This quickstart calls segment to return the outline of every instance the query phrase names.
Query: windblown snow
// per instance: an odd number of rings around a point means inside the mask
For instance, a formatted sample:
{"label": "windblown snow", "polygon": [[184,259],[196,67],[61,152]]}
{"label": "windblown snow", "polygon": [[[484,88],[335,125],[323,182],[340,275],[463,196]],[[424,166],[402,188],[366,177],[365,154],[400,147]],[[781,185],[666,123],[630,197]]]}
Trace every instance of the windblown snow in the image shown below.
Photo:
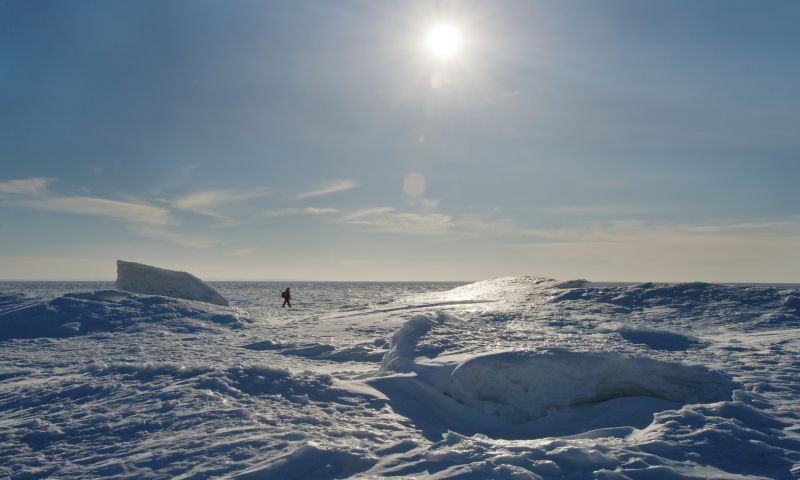
{"label": "windblown snow", "polygon": [[[134,266],[117,290],[109,284],[4,283],[0,293],[0,478],[166,478],[311,479],[345,478],[596,479],[788,479],[800,476],[800,374],[800,290],[794,286],[731,286],[698,283],[618,285],[512,276],[467,285],[310,283],[293,285],[293,310],[281,309],[277,292],[286,286],[266,283],[216,283],[234,307],[195,302],[216,298],[193,282]],[[170,278],[148,294],[122,290],[128,280],[145,290],[158,278]]]}

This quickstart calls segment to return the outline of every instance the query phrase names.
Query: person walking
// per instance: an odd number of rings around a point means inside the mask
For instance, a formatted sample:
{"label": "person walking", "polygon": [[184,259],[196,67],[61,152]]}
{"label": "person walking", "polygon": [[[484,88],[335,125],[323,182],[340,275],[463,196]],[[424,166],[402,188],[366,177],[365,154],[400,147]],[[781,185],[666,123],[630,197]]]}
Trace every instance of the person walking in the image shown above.
{"label": "person walking", "polygon": [[284,300],[283,304],[281,308],[283,308],[288,305],[290,309],[291,308],[291,304],[290,302],[291,298],[290,289],[291,288],[287,287],[286,290],[281,293],[281,295]]}

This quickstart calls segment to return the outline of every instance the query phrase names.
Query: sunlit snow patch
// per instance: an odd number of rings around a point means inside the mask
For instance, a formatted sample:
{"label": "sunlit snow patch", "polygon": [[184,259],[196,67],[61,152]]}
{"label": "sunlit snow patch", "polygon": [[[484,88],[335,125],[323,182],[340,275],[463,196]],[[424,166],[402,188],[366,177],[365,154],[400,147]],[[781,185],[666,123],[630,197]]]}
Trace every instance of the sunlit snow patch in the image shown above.
{"label": "sunlit snow patch", "polygon": [[557,283],[555,280],[538,277],[521,276],[519,277],[503,277],[471,283],[442,292],[433,292],[422,295],[416,295],[417,299],[430,305],[445,304],[453,304],[457,302],[469,303],[484,302],[498,302],[504,304],[516,303],[530,299],[532,295],[537,295],[545,288],[550,287]]}

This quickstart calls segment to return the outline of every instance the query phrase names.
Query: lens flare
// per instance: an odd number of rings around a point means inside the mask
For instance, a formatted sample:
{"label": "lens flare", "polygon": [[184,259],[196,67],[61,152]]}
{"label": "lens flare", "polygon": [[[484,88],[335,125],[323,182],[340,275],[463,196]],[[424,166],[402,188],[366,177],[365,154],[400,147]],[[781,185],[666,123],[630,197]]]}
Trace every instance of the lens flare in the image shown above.
{"label": "lens flare", "polygon": [[426,187],[426,179],[424,175],[418,172],[412,172],[407,175],[404,180],[403,188],[406,194],[412,197],[420,197],[425,193]]}

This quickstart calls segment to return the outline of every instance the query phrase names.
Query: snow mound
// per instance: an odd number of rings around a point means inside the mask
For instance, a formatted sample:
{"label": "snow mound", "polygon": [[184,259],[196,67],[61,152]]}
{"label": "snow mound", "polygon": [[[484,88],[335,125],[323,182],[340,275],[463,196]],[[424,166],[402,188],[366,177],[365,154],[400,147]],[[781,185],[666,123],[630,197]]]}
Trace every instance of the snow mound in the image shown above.
{"label": "snow mound", "polygon": [[229,306],[229,302],[213,287],[191,274],[183,272],[169,270],[133,262],[117,260],[117,276],[116,285],[118,289],[131,292],[152,295],[157,295],[198,301],[225,306]]}
{"label": "snow mound", "polygon": [[376,463],[375,459],[364,450],[357,449],[353,451],[340,447],[324,448],[313,443],[309,443],[296,449],[289,453],[269,462],[265,465],[255,467],[230,478],[238,480],[295,479],[316,479],[345,478],[368,469]]}
{"label": "snow mound", "polygon": [[221,312],[173,299],[156,296],[140,296],[117,290],[104,290],[95,292],[69,293],[51,300],[30,301],[21,297],[17,309],[8,304],[5,310],[0,311],[0,340],[19,338],[65,338],[95,332],[106,332],[128,330],[147,324],[159,324],[177,332],[193,332],[215,330],[220,325],[236,328],[243,326],[245,322],[237,316],[228,312]]}
{"label": "snow mound", "polygon": [[603,402],[618,398],[643,396],[683,403],[706,403],[729,399],[736,385],[731,380],[719,373],[701,366],[692,366],[611,352],[576,352],[560,349],[555,349],[541,353],[520,351],[490,354],[474,357],[458,365],[453,371],[448,381],[440,387],[444,393],[463,404],[514,423],[526,422],[565,408]]}
{"label": "snow mound", "polygon": [[577,279],[575,280],[570,280],[561,282],[554,285],[555,288],[563,289],[584,288],[588,287],[592,283],[585,279]]}
{"label": "snow mound", "polygon": [[669,330],[659,329],[643,326],[621,326],[616,331],[625,339],[632,343],[646,345],[651,348],[659,350],[663,350],[678,351],[690,348],[703,346],[704,344],[691,336]]}
{"label": "snow mound", "polygon": [[799,314],[800,314],[800,295],[788,295],[783,302],[784,307],[788,310],[793,310]]}

